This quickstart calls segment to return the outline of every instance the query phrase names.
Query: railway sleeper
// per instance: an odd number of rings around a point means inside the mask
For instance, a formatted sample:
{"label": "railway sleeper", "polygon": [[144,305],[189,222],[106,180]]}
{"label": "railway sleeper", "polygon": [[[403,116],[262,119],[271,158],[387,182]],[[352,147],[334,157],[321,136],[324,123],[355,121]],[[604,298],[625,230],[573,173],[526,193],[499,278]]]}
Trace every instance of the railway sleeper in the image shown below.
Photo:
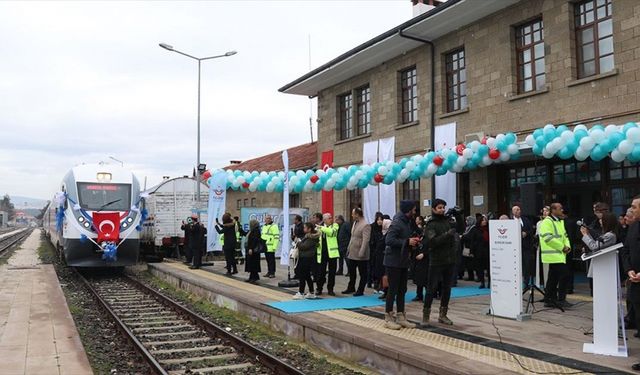
{"label": "railway sleeper", "polygon": [[156,338],[168,336],[184,336],[200,334],[204,334],[202,331],[198,330],[188,330],[190,331],[174,332],[164,333],[144,334],[140,334],[141,339],[142,338]]}
{"label": "railway sleeper", "polygon": [[163,315],[153,314],[148,316],[136,317],[134,316],[121,318],[122,321],[126,323],[136,323],[138,322],[142,323],[161,322],[172,320],[181,320],[181,318],[174,314],[165,314]]}
{"label": "railway sleeper", "polygon": [[196,347],[167,349],[159,350],[151,350],[150,352],[155,355],[177,354],[182,353],[194,352],[203,351],[218,351],[223,349],[235,351],[234,347],[230,347],[223,345],[207,345],[209,346]]}
{"label": "railway sleeper", "polygon": [[193,328],[193,326],[189,324],[183,324],[181,325],[166,325],[154,327],[144,327],[132,328],[133,332],[143,334],[147,332],[161,331],[168,332],[173,332],[176,330],[180,330],[189,328]]}
{"label": "railway sleeper", "polygon": [[149,327],[163,325],[169,326],[174,325],[178,325],[184,323],[184,320],[177,319],[175,320],[161,320],[143,321],[139,321],[125,322],[126,325],[130,327],[136,329],[134,328],[143,327]]}
{"label": "railway sleeper", "polygon": [[222,354],[206,356],[197,357],[179,358],[174,359],[158,360],[163,365],[174,365],[192,363],[207,362],[218,362],[236,358],[238,357],[238,353],[228,353],[226,354]]}
{"label": "railway sleeper", "polygon": [[162,317],[166,317],[175,316],[173,313],[164,311],[160,311],[162,312],[146,312],[126,313],[122,313],[118,315],[122,318],[134,318],[141,319],[148,316]]}
{"label": "railway sleeper", "polygon": [[[212,373],[223,372],[228,373],[232,371],[247,369],[254,367],[253,363],[244,363],[234,364],[221,366],[202,368],[196,369],[188,373],[196,372],[197,373]],[[169,375],[180,375],[187,374],[186,370],[178,370],[174,371],[169,371]]]}
{"label": "railway sleeper", "polygon": [[198,338],[182,339],[173,340],[153,341],[149,341],[144,343],[145,346],[150,347],[154,350],[158,348],[162,348],[167,347],[167,349],[176,347],[180,345],[191,344],[187,347],[193,347],[192,343],[207,343],[204,345],[209,345],[209,343],[213,343],[215,341],[209,337],[202,337]]}

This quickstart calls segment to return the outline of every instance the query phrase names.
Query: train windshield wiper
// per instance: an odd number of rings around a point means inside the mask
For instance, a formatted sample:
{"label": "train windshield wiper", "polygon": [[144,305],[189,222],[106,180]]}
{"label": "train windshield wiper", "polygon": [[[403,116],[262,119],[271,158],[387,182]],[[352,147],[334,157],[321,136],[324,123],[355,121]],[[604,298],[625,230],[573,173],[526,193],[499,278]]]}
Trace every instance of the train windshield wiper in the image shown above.
{"label": "train windshield wiper", "polygon": [[95,211],[101,211],[105,208],[110,205],[118,202],[122,200],[121,198],[119,199],[117,199],[107,203],[102,206],[97,210]]}

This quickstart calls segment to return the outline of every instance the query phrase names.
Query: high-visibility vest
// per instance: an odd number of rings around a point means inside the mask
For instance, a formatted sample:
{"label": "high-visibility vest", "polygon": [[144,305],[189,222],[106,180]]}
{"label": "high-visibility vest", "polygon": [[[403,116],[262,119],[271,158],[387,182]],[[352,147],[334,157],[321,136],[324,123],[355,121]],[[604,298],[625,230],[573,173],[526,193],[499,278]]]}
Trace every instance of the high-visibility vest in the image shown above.
{"label": "high-visibility vest", "polygon": [[555,220],[550,216],[549,216],[543,220],[540,226],[539,236],[541,256],[542,262],[546,264],[566,263],[566,253],[563,251],[565,247],[570,247],[570,244],[567,232],[566,232],[563,220]]}
{"label": "high-visibility vest", "polygon": [[[323,226],[318,229],[321,233],[319,245],[317,248],[317,263],[320,263],[322,259],[322,242],[324,241],[324,237],[326,237],[328,253],[329,259],[338,258],[339,254],[338,242],[337,237],[339,229],[339,225],[336,223],[334,223],[330,226]],[[324,234],[324,236],[321,235]]]}
{"label": "high-visibility vest", "polygon": [[267,247],[267,252],[275,253],[278,247],[279,243],[280,235],[278,226],[275,224],[268,224],[270,225],[265,224],[262,228],[262,232],[261,237],[265,242]]}

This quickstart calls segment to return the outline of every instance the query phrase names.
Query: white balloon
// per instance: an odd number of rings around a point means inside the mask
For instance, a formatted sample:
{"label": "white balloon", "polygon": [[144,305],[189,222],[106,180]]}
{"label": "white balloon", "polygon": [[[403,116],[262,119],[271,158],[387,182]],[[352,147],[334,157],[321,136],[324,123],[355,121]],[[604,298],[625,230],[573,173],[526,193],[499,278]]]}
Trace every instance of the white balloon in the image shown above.
{"label": "white balloon", "polygon": [[255,185],[251,184],[250,183],[249,190],[251,192],[255,192],[257,188]]}
{"label": "white balloon", "polygon": [[501,133],[502,134],[498,134],[495,138],[497,142],[498,142],[502,141],[505,137],[505,135]]}
{"label": "white balloon", "polygon": [[407,169],[402,169],[399,174],[399,176],[405,180],[409,177],[410,173]]}
{"label": "white balloon", "polygon": [[595,140],[590,136],[586,136],[580,140],[580,147],[585,150],[588,151],[592,150],[595,146]]}
{"label": "white balloon", "polygon": [[301,179],[302,178],[306,175],[305,174],[302,170],[298,170],[297,172],[296,170],[296,176]]}
{"label": "white balloon", "polygon": [[359,180],[363,177],[364,174],[362,170],[359,170],[355,172],[354,176]]}
{"label": "white balloon", "polygon": [[575,156],[576,160],[581,161],[582,161],[586,160],[589,156],[588,152],[587,154],[579,154],[581,155],[575,154]]}
{"label": "white balloon", "polygon": [[503,162],[510,160],[511,156],[508,152],[502,152],[500,155],[499,160]]}
{"label": "white balloon", "polygon": [[461,166],[457,164],[455,164],[452,169],[453,172],[458,173],[462,171],[464,167],[465,166]]}
{"label": "white balloon", "polygon": [[383,165],[378,168],[378,173],[383,176],[386,176],[387,172],[388,174],[388,169],[387,167]]}
{"label": "white balloon", "polygon": [[482,159],[482,163],[484,166],[488,166],[492,164],[493,160],[487,155],[485,155]]}
{"label": "white balloon", "polygon": [[468,160],[468,159],[472,158],[474,153],[471,149],[467,148],[463,150],[463,157]]}
{"label": "white balloon", "polygon": [[527,145],[532,146],[535,144],[535,138],[531,134],[526,137],[525,142]]}
{"label": "white balloon", "polygon": [[313,184],[311,181],[307,181],[305,185],[304,186],[303,191],[308,192],[310,192],[312,190]]}
{"label": "white balloon", "polygon": [[270,182],[266,187],[266,191],[270,193],[274,191],[274,184],[273,186]]}
{"label": "white balloon", "polygon": [[423,155],[419,154],[415,155],[413,157],[415,163],[420,163],[423,159],[424,158]]}
{"label": "white balloon", "polygon": [[405,165],[406,170],[410,172],[414,170],[416,165],[415,162],[411,161],[408,161]]}
{"label": "white balloon", "polygon": [[229,183],[233,183],[235,180],[235,176],[231,174],[228,174],[227,179],[227,180]]}
{"label": "white balloon", "polygon": [[635,127],[637,128],[632,128],[628,130],[626,134],[627,140],[628,140],[636,144],[640,143],[640,127]]}
{"label": "white balloon", "polygon": [[565,144],[573,140],[574,138],[574,133],[571,131],[567,130],[563,132],[562,131],[561,137]]}
{"label": "white balloon", "polygon": [[246,180],[244,176],[238,176],[236,179],[236,180],[240,185],[244,183],[245,181],[246,183]]}
{"label": "white balloon", "polygon": [[587,131],[588,130],[586,126],[582,124],[577,125],[574,129],[574,132],[579,130],[583,130]]}
{"label": "white balloon", "polygon": [[574,154],[574,155],[576,158],[576,159],[580,158],[583,160],[587,158],[589,156],[590,152],[591,151],[587,150],[581,146],[579,146],[576,150]]}
{"label": "white balloon", "polygon": [[341,177],[339,173],[336,173],[332,174],[330,179],[337,182],[338,181],[342,178]]}
{"label": "white balloon", "polygon": [[482,144],[478,141],[472,141],[470,144],[470,148],[471,148],[473,152],[477,152],[481,145]]}
{"label": "white balloon", "polygon": [[492,137],[491,137],[487,139],[486,144],[488,146],[491,148],[495,148],[496,143],[496,139]]}
{"label": "white balloon", "polygon": [[605,135],[609,137],[610,136],[616,132],[618,131],[618,127],[615,125],[611,124],[607,126],[606,125],[605,131]]}
{"label": "white balloon", "polygon": [[542,153],[543,157],[544,157],[548,159],[552,158],[554,156],[555,152],[550,152],[548,148],[545,148]]}
{"label": "white balloon", "polygon": [[634,145],[631,141],[627,140],[622,140],[618,146],[618,150],[621,154],[626,155],[628,155],[633,151]]}
{"label": "white balloon", "polygon": [[464,167],[467,163],[467,159],[463,158],[465,157],[461,157],[457,159],[455,165],[457,165],[461,167]]}
{"label": "white balloon", "polygon": [[335,186],[335,182],[332,180],[328,180],[325,184],[324,189],[327,191],[331,190]]}
{"label": "white balloon", "polygon": [[316,175],[319,177],[321,177],[325,175],[325,171],[323,169],[319,169],[316,171]]}
{"label": "white balloon", "polygon": [[547,131],[547,132],[552,130],[555,131],[555,126],[552,124],[547,124],[546,126],[545,124],[544,130]]}
{"label": "white balloon", "polygon": [[235,188],[239,188],[241,184],[236,180],[235,179],[232,183],[233,187]]}
{"label": "white balloon", "polygon": [[613,150],[611,153],[611,159],[615,161],[616,162],[622,162],[626,157],[626,156],[617,150]]}
{"label": "white balloon", "polygon": [[435,174],[438,168],[436,164],[430,163],[426,170],[429,174]]}
{"label": "white balloon", "polygon": [[347,187],[348,190],[354,190],[356,186],[355,182],[354,184],[348,183],[346,187]]}
{"label": "white balloon", "polygon": [[265,178],[268,176],[268,173],[264,171],[260,172],[259,176],[264,179]]}
{"label": "white balloon", "polygon": [[554,154],[558,151],[557,146],[557,144],[553,142],[551,142],[544,148],[543,153],[543,155],[545,151],[549,153],[550,154]]}
{"label": "white balloon", "polygon": [[364,165],[363,165],[361,169],[364,174],[365,172],[365,174],[369,172],[372,168],[370,165],[366,164]]}
{"label": "white balloon", "polygon": [[251,173],[248,171],[244,171],[243,174],[244,178],[247,179],[251,177]]}
{"label": "white balloon", "polygon": [[592,129],[590,133],[590,137],[597,143],[599,144],[600,143],[607,138],[605,132],[599,129]]}
{"label": "white balloon", "polygon": [[519,148],[517,144],[510,144],[507,148],[507,153],[511,155],[514,155],[518,153],[519,152]]}

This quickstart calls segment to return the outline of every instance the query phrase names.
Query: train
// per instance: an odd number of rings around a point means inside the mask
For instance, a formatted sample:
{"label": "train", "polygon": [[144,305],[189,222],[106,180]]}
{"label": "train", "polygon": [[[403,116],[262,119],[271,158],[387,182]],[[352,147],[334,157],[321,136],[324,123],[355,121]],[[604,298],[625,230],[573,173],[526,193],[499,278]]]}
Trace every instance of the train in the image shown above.
{"label": "train", "polygon": [[132,172],[121,166],[102,162],[95,164],[84,164],[76,166],[66,173],[61,183],[59,192],[55,194],[43,218],[43,224],[45,235],[56,248],[67,265],[74,267],[121,267],[136,264],[140,255],[140,242],[139,227],[145,212],[141,207],[141,191],[139,181]]}

